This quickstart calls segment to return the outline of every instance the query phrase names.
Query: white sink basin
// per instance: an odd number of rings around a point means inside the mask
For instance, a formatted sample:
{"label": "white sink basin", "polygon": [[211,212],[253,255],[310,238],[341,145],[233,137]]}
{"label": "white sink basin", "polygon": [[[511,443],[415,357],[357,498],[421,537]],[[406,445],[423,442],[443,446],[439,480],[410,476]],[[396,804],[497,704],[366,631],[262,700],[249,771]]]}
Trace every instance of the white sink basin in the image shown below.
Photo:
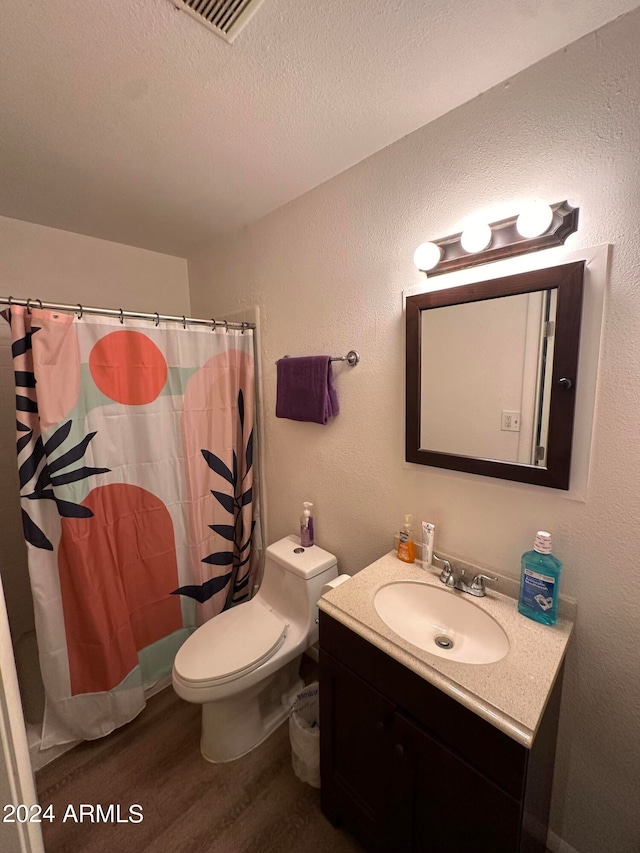
{"label": "white sink basin", "polygon": [[401,581],[385,585],[374,596],[374,606],[379,616],[391,630],[410,643],[427,652],[450,660],[471,664],[486,664],[501,660],[509,650],[508,638],[501,626],[487,613],[472,602],[466,594],[413,581]]}

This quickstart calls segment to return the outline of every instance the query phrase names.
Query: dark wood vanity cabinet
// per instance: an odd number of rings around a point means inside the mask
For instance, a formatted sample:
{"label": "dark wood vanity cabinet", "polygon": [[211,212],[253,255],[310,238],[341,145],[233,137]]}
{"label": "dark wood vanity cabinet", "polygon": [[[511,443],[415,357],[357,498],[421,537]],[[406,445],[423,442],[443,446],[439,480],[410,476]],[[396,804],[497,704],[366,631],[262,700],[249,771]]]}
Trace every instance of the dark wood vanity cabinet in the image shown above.
{"label": "dark wood vanity cabinet", "polygon": [[552,780],[562,672],[558,676],[531,751],[527,749],[321,611],[320,620],[320,666],[321,800],[323,813],[335,825],[344,824],[370,851],[447,853],[544,853]]}

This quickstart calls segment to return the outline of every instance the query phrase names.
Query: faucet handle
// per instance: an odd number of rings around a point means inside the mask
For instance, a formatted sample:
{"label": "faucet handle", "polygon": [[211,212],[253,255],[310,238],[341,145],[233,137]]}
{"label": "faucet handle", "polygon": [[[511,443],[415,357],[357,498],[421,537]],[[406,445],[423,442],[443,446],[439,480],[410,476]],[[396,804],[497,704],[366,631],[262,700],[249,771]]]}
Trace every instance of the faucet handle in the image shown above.
{"label": "faucet handle", "polygon": [[473,579],[471,585],[471,590],[482,595],[486,594],[486,589],[484,583],[485,581],[496,582],[498,581],[498,578],[481,573],[478,573]]}
{"label": "faucet handle", "polygon": [[449,561],[439,557],[435,554],[433,554],[433,558],[439,562],[444,564],[444,567],[440,574],[439,578],[441,582],[449,586],[454,586],[455,580],[452,567]]}

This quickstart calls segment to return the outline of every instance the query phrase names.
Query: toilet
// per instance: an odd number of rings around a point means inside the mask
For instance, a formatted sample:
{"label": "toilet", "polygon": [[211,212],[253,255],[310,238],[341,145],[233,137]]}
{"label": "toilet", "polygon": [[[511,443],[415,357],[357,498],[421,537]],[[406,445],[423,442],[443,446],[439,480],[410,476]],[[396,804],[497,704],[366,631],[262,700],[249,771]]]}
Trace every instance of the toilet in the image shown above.
{"label": "toilet", "polygon": [[175,658],[172,675],[173,688],[183,700],[202,705],[201,751],[204,758],[213,763],[226,762],[241,757],[264,741],[289,714],[297,694],[304,686],[298,674],[302,653],[318,639],[317,604],[324,585],[338,576],[336,557],[315,545],[303,549],[298,536],[289,535],[266,548],[263,580],[258,591],[251,600],[225,611],[201,626],[183,643]]}

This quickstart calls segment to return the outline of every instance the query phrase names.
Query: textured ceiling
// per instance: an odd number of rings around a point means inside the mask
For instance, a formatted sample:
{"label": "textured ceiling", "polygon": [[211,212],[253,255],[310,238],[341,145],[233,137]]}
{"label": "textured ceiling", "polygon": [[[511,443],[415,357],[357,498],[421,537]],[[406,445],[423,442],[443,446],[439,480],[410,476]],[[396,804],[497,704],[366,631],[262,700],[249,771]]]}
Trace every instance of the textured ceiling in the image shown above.
{"label": "textured ceiling", "polygon": [[247,224],[574,40],[639,5],[637,0],[296,0],[266,0],[231,46],[164,0],[4,0],[0,38],[0,214],[184,257],[220,234]]}

